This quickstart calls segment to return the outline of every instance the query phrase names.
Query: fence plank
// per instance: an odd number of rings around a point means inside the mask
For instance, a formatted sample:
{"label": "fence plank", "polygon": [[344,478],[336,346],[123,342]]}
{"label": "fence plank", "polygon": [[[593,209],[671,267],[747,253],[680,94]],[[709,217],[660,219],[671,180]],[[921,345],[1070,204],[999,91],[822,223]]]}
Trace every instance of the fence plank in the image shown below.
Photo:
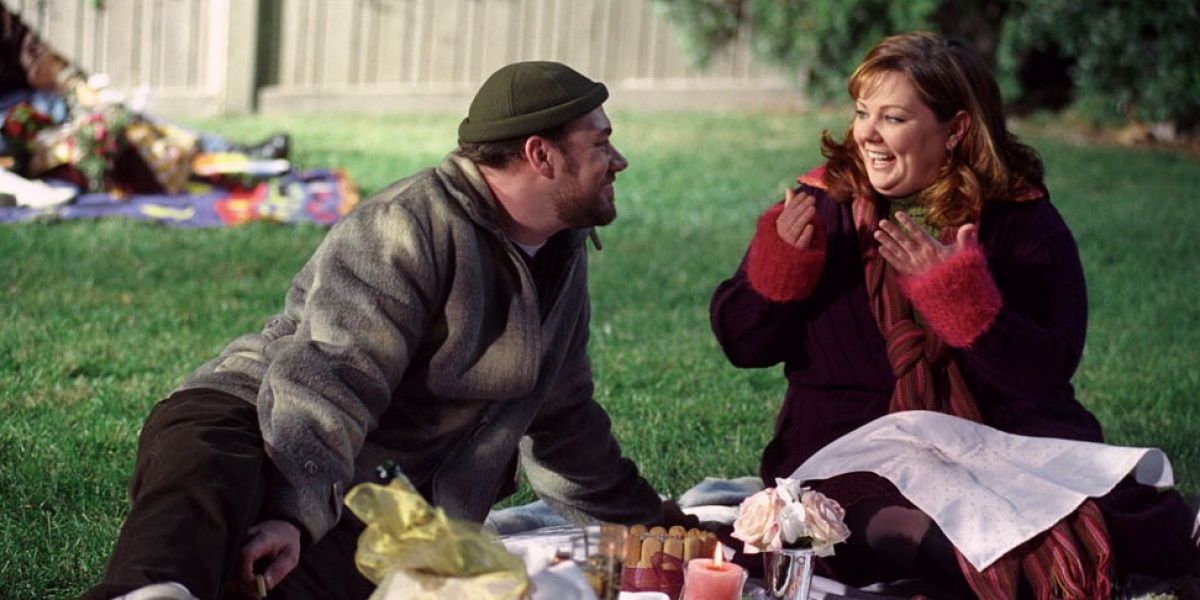
{"label": "fence plank", "polygon": [[460,71],[463,67],[461,58],[463,47],[459,25],[463,14],[464,2],[443,2],[437,4],[436,9],[431,5],[428,14],[429,40],[429,51],[427,60],[428,70],[425,81],[434,84],[453,82],[460,80]]}
{"label": "fence plank", "polygon": [[356,83],[351,75],[354,54],[357,53],[353,19],[348,18],[347,11],[352,5],[352,0],[318,0],[317,13],[316,17],[323,28],[321,49],[319,55],[314,58],[320,66],[320,70],[316,77],[321,87],[341,87],[352,86]]}
{"label": "fence plank", "polygon": [[224,56],[222,105],[218,107],[219,112],[232,114],[250,112],[255,108],[256,45],[254,41],[254,33],[257,29],[259,0],[236,0],[227,7],[227,36],[226,52]]}
{"label": "fence plank", "polygon": [[512,24],[519,8],[518,3],[508,0],[485,0],[483,14],[472,34],[480,39],[477,50],[479,56],[469,77],[471,81],[481,81],[501,66],[516,59],[515,42]]}
{"label": "fence plank", "polygon": [[191,5],[179,2],[172,2],[162,7],[155,26],[162,32],[156,44],[161,50],[154,53],[156,60],[156,86],[181,88],[193,83],[190,76],[189,68],[191,61],[191,55],[195,50],[195,45],[170,43],[171,40],[186,40],[192,37]]}
{"label": "fence plank", "polygon": [[116,82],[134,85],[139,81],[140,76],[131,60],[136,50],[136,39],[140,32],[140,20],[137,19],[138,12],[138,2],[134,1],[115,3],[106,6],[105,11],[107,15],[105,31],[107,41],[104,54],[105,72]]}
{"label": "fence plank", "polygon": [[375,71],[371,81],[378,85],[397,84],[406,80],[410,69],[408,43],[411,33],[413,4],[410,0],[400,2],[374,2],[378,34],[378,42],[375,52]]}
{"label": "fence plank", "polygon": [[279,41],[279,70],[277,84],[281,86],[296,86],[299,79],[301,57],[299,52],[302,42],[299,38],[302,34],[301,27],[301,6],[297,1],[281,3],[280,33],[276,37]]}

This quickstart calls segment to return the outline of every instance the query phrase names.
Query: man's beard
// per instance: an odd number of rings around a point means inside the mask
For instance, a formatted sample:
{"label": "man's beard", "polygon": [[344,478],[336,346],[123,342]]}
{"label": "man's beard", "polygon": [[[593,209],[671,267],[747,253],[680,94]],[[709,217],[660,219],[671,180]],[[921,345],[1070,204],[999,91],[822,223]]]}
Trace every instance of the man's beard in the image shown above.
{"label": "man's beard", "polygon": [[[574,180],[556,193],[554,204],[559,220],[571,228],[583,228],[609,225],[616,217],[615,204],[602,196],[603,184],[589,193],[585,192],[577,182]],[[578,173],[578,164],[568,156],[566,172],[572,177]]]}

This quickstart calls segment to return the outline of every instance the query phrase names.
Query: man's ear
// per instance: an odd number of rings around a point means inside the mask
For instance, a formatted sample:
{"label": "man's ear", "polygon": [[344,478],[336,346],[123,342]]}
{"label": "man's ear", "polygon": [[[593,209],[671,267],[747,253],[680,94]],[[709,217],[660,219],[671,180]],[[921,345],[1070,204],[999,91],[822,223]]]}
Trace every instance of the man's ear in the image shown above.
{"label": "man's ear", "polygon": [[558,150],[548,140],[540,136],[532,135],[526,139],[523,149],[523,157],[527,164],[536,172],[544,177],[552,179],[555,173],[555,169],[552,160],[553,154]]}

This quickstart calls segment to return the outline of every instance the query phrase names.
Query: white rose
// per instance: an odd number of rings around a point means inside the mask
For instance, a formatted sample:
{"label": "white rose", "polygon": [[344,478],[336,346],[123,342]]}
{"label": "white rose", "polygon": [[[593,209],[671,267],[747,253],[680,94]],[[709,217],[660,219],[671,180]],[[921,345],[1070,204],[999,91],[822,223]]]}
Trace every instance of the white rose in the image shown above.
{"label": "white rose", "polygon": [[750,555],[761,551],[776,551],[782,548],[782,541],[780,535],[779,513],[783,506],[774,489],[768,488],[757,493],[744,500],[740,505],[738,516],[734,523],[733,537],[746,543],[744,551]]}
{"label": "white rose", "polygon": [[806,511],[804,505],[798,501],[784,505],[780,512],[779,519],[782,540],[784,544],[791,544],[801,537],[810,535]]}
{"label": "white rose", "polygon": [[801,502],[802,494],[809,489],[802,486],[799,480],[776,478],[776,492],[780,499],[786,504]]}
{"label": "white rose", "polygon": [[843,523],[844,511],[837,502],[815,491],[806,491],[801,498],[807,515],[808,534],[813,540],[813,546],[819,556],[826,556],[833,554],[832,546],[848,539],[851,530]]}

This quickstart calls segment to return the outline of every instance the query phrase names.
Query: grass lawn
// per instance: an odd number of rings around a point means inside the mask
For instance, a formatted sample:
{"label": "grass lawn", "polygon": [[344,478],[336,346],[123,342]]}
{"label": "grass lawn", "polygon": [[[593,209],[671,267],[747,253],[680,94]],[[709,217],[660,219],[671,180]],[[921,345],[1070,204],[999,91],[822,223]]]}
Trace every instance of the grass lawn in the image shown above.
{"label": "grass lawn", "polygon": [[[279,310],[289,281],[325,233],[321,228],[256,225],[226,230],[188,231],[125,222],[101,221],[0,227],[0,415],[0,598],[72,598],[98,578],[125,511],[125,488],[133,463],[137,431],[150,406],[236,335],[260,328],[264,318]],[[787,114],[723,115],[617,113],[615,142],[632,164],[617,180],[620,219],[602,232],[605,251],[592,254],[593,351],[599,399],[612,414],[621,443],[661,492],[676,495],[705,477],[753,474],[784,391],[780,370],[740,371],[727,364],[709,331],[706,308],[712,289],[736,267],[758,215],[801,172],[817,163],[819,131],[843,126],[840,117]],[[1178,484],[1190,494],[1200,489],[1200,303],[1200,218],[1194,204],[1200,196],[1200,165],[1195,158],[1159,152],[1085,146],[1030,136],[1045,158],[1052,195],[1078,238],[1090,289],[1091,324],[1084,361],[1075,381],[1080,399],[1099,416],[1112,443],[1164,448],[1174,462]],[[367,193],[438,160],[452,145],[458,117],[314,117],[256,117],[202,122],[198,126],[250,141],[278,128],[293,132],[296,161],[302,166],[343,166]]]}

